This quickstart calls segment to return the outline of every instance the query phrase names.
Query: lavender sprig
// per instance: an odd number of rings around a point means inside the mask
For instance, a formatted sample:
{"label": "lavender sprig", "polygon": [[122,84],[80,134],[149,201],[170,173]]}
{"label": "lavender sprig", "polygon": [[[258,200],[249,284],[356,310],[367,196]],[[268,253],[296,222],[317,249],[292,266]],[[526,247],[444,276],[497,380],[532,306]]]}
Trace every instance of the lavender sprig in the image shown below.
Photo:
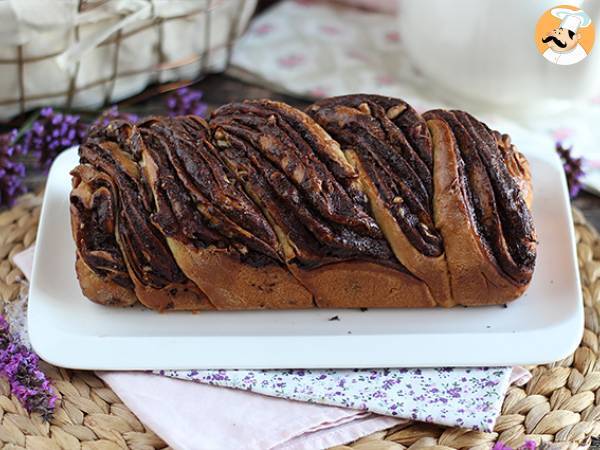
{"label": "lavender sprig", "polygon": [[521,450],[535,450],[537,449],[537,445],[535,441],[531,440],[526,440],[524,444],[521,448]]}
{"label": "lavender sprig", "polygon": [[202,102],[203,94],[201,91],[184,87],[175,91],[167,97],[166,102],[167,110],[169,116],[194,115],[204,117],[207,111],[208,107],[207,103]]}
{"label": "lavender sprig", "polygon": [[12,130],[11,132],[0,135],[0,206],[12,206],[17,197],[25,193],[26,189],[23,183],[25,175],[25,165],[16,161],[15,157],[21,153],[21,147],[14,145],[18,134],[17,130]]}
{"label": "lavender sprig", "polygon": [[[35,166],[47,171],[58,154],[68,148],[80,144],[90,129],[96,126],[106,126],[111,120],[122,119],[132,122],[138,122],[138,115],[119,111],[118,106],[113,106],[102,113],[90,126],[82,121],[80,116],[58,112],[49,107],[41,109],[39,113],[33,116],[19,133],[15,130],[0,136],[0,206],[12,206],[17,197],[25,193],[26,189],[24,182],[26,168],[24,164],[15,160],[15,156],[28,154],[37,159]],[[202,101],[203,95],[201,91],[183,87],[169,95],[166,100],[167,114],[171,116],[184,115],[206,116],[208,105]]]}
{"label": "lavender sprig", "polygon": [[[537,445],[535,441],[531,440],[526,440],[524,444],[520,447],[519,446],[518,450],[535,450],[537,449]],[[492,450],[513,450],[513,448],[507,445],[501,441],[497,441],[492,448]]]}
{"label": "lavender sprig", "polygon": [[29,129],[24,132],[20,145],[24,152],[32,155],[36,157],[41,168],[48,170],[52,162],[60,152],[72,146],[80,144],[86,132],[86,126],[77,115],[73,115],[55,112],[52,108],[48,107],[41,110],[38,118],[34,121]]}
{"label": "lavender sprig", "polygon": [[584,175],[584,171],[582,167],[583,162],[583,158],[577,158],[572,155],[572,147],[563,147],[562,143],[558,142],[556,145],[556,150],[562,160],[570,195],[572,199],[578,195],[582,188],[582,179]]}
{"label": "lavender sprig", "polygon": [[120,119],[128,121],[133,123],[137,122],[139,118],[136,114],[124,112],[120,111],[117,105],[113,105],[113,106],[103,111],[98,118],[89,126],[92,128],[98,126],[106,126],[113,120]]}
{"label": "lavender sprig", "polygon": [[39,368],[39,357],[23,345],[17,342],[11,337],[8,323],[4,317],[0,315],[0,373],[8,379],[12,393],[18,398],[28,412],[39,412],[44,420],[49,420],[55,409],[57,398],[51,387],[50,382]]}

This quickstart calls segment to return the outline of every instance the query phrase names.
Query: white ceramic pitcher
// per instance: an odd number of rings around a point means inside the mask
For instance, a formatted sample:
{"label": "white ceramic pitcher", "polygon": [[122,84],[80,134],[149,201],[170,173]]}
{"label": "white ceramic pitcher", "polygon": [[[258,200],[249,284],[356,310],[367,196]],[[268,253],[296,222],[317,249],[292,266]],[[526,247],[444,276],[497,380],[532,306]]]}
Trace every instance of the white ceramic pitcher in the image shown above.
{"label": "white ceramic pitcher", "polygon": [[579,100],[600,94],[600,37],[596,36],[595,47],[585,60],[570,66],[559,66],[546,61],[537,50],[534,37],[536,25],[544,11],[562,4],[577,6],[587,12],[596,27],[600,28],[600,0],[398,0],[399,31],[406,50],[416,67],[433,82],[432,87],[453,102],[488,109],[505,110],[512,113],[552,113]]}

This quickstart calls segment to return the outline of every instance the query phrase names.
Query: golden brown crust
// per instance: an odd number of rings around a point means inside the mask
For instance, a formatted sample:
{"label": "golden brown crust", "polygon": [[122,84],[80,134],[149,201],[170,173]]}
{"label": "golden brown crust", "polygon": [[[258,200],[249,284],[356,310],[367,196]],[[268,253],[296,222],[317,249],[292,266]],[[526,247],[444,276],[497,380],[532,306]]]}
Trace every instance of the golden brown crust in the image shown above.
{"label": "golden brown crust", "polygon": [[433,307],[437,305],[432,297],[427,285],[416,278],[399,270],[375,263],[363,261],[347,261],[325,265],[311,270],[304,270],[290,265],[290,269],[315,296],[315,302],[319,308],[390,308],[413,307]]}
{"label": "golden brown crust", "polygon": [[161,288],[155,288],[144,284],[134,277],[135,293],[141,304],[147,307],[161,312],[169,310],[185,310],[192,311],[211,310],[215,309],[208,299],[208,297],[201,292],[196,285],[191,282],[183,283],[171,283]]}
{"label": "golden brown crust", "polygon": [[527,287],[510,282],[490,259],[483,246],[475,225],[470,219],[471,215],[467,209],[465,194],[459,174],[458,157],[455,150],[456,142],[448,125],[440,120],[429,120],[427,123],[433,138],[434,184],[434,217],[436,226],[443,236],[453,296],[459,304],[470,306],[500,304],[513,300],[521,295]]}
{"label": "golden brown crust", "polygon": [[[430,257],[422,254],[410,243],[393,216],[384,204],[371,180],[362,166],[358,157],[352,150],[348,150],[346,154],[348,158],[354,165],[358,171],[363,188],[369,198],[372,211],[396,257],[405,268],[424,284],[424,288],[431,294],[427,296],[433,299],[438,305],[449,307],[455,304],[451,293],[445,256]],[[420,306],[421,299],[411,297],[412,292],[407,292],[408,299],[402,299],[402,303],[411,306]],[[400,293],[399,297],[405,295]]]}
{"label": "golden brown crust", "polygon": [[95,303],[107,306],[114,306],[127,307],[136,304],[138,300],[133,291],[118,285],[106,277],[102,277],[91,270],[77,253],[75,268],[82,292],[86,297]]}
{"label": "golden brown crust", "polygon": [[169,239],[168,242],[179,265],[186,275],[200,287],[206,294],[217,310],[276,309],[302,309],[314,307],[312,295],[284,268],[273,264],[261,267],[254,267],[241,261],[229,250],[212,247],[194,250],[175,239]]}

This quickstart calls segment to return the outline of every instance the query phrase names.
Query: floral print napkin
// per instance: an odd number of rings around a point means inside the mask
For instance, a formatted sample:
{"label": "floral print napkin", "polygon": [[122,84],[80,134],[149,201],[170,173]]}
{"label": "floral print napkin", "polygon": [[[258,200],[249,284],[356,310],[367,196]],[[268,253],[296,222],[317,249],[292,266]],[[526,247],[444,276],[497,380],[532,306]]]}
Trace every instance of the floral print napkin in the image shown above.
{"label": "floral print napkin", "polygon": [[529,380],[530,375],[523,368],[494,368],[383,369],[317,370],[214,370],[158,371],[154,373],[166,376],[200,383],[245,390],[269,396],[367,411],[384,415],[450,426],[455,426],[484,431],[492,431],[495,421],[499,414],[506,390],[511,382],[521,384]]}

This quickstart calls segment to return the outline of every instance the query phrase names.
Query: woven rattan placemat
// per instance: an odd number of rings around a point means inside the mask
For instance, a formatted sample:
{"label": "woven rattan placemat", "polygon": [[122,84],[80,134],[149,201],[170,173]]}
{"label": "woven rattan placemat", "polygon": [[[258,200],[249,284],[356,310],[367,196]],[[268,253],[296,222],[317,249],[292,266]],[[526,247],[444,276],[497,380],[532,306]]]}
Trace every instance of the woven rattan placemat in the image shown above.
{"label": "woven rattan placemat", "polygon": [[[337,449],[357,450],[448,449],[489,449],[497,440],[516,449],[527,439],[556,443],[556,448],[571,449],[588,444],[591,436],[600,435],[600,363],[598,359],[600,331],[600,237],[597,231],[587,224],[582,214],[575,210],[574,215],[585,306],[585,333],[580,346],[572,356],[550,365],[532,367],[533,379],[523,387],[512,387],[508,390],[494,434],[412,423],[371,435],[352,444]],[[152,431],[147,429],[106,385],[91,372],[67,370],[45,365],[44,370],[51,379],[60,396],[59,407],[50,423],[44,423],[39,416],[28,414],[10,393],[7,382],[0,379],[0,442],[5,450],[26,448],[31,450],[62,449],[108,450],[129,448],[139,450],[168,448]],[[3,305],[17,298],[20,291],[28,288],[21,274],[12,262],[12,256],[34,243],[42,197],[29,194],[22,197],[13,208],[0,214],[0,298]]]}

